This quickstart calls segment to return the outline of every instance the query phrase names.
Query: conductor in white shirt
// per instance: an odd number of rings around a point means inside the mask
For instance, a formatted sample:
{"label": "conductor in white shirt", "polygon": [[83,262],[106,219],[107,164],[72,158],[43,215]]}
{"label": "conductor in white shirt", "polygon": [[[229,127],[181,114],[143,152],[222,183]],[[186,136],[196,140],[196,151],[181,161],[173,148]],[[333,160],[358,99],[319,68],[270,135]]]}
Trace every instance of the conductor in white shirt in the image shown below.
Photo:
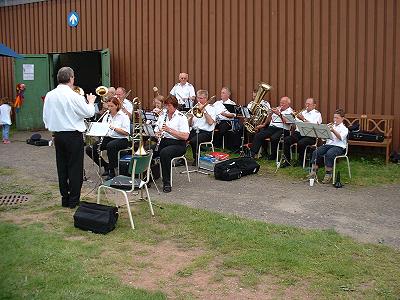
{"label": "conductor in white shirt", "polygon": [[63,67],[58,71],[57,78],[59,85],[54,89],[46,94],[43,110],[43,120],[46,128],[54,133],[54,142],[56,153],[56,160],[60,194],[61,194],[63,207],[75,208],[79,203],[83,177],[84,145],[83,137],[82,133],[86,130],[84,119],[92,117],[95,112],[94,104],[96,96],[91,94],[87,95],[88,104],[85,98],[72,90],[74,83],[74,71],[69,67]]}

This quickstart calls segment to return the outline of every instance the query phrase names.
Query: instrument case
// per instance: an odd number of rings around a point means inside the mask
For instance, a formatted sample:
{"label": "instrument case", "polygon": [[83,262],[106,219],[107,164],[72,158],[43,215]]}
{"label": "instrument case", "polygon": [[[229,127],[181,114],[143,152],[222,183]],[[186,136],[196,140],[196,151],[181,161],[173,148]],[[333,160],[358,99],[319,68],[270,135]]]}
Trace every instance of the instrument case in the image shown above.
{"label": "instrument case", "polygon": [[215,165],[214,170],[214,175],[216,179],[229,181],[231,180],[238,179],[243,176],[258,173],[260,166],[253,158],[247,157],[240,157],[238,158],[230,159],[219,163]]}
{"label": "instrument case", "polygon": [[96,233],[100,233],[104,234],[114,230],[116,223],[118,219],[118,208],[113,206],[102,205],[100,204],[81,201],[80,204],[73,217],[74,219],[74,225],[75,227],[86,231],[90,231]]}

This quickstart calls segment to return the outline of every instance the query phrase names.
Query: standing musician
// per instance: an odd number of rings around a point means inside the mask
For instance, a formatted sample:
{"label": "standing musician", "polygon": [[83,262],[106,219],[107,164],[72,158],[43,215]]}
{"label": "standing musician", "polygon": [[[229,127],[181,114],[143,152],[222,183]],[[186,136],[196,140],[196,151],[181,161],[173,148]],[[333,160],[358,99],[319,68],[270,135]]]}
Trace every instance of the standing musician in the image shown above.
{"label": "standing musician", "polygon": [[[297,151],[299,154],[299,161],[301,162],[303,161],[304,151],[307,145],[311,145],[315,144],[316,138],[301,135],[297,127],[296,126],[296,130],[290,135],[284,138],[284,153],[287,160],[281,166],[282,168],[290,166],[290,148],[292,144],[297,143]],[[301,112],[296,115],[296,121],[308,122],[309,123],[322,124],[322,117],[320,112],[315,109],[316,103],[313,98],[308,98],[305,103],[305,108]]]}
{"label": "standing musician", "polygon": [[179,82],[171,89],[170,94],[176,97],[178,101],[179,107],[183,110],[188,110],[193,107],[193,102],[196,96],[194,86],[188,82],[188,74],[186,73],[180,73],[179,76]]}
{"label": "standing musician", "polygon": [[118,166],[118,151],[128,147],[128,138],[130,127],[130,121],[127,115],[122,110],[120,101],[115,97],[111,97],[108,102],[107,105],[109,113],[103,117],[102,123],[109,123],[109,130],[106,136],[91,146],[86,146],[86,154],[93,159],[93,161],[99,166],[99,154],[98,149],[100,143],[100,150],[107,150],[108,163],[101,158],[101,164],[104,168],[105,172],[101,176],[108,176],[106,180],[108,180],[116,176],[115,170]]}
{"label": "standing musician", "polygon": [[190,114],[188,120],[189,124],[192,128],[189,135],[188,141],[192,149],[193,156],[194,160],[192,166],[197,166],[198,145],[203,142],[211,141],[212,137],[212,133],[215,127],[216,117],[216,113],[214,108],[210,105],[206,104],[208,97],[208,90],[197,90],[197,106],[199,110],[203,111],[203,115],[200,118]]}
{"label": "standing musician", "polygon": [[163,181],[163,192],[167,193],[171,192],[170,174],[171,170],[171,161],[174,157],[178,157],[184,155],[186,151],[186,141],[189,136],[189,127],[187,117],[177,110],[178,105],[178,101],[174,96],[170,95],[165,99],[164,103],[166,110],[159,117],[155,131],[159,140],[154,153],[154,157],[160,157]]}
{"label": "standing musician", "polygon": [[343,123],[344,118],[345,114],[343,109],[337,109],[334,113],[333,120],[333,124],[327,124],[330,128],[332,139],[328,139],[325,144],[319,147],[313,152],[312,157],[312,168],[309,176],[312,178],[315,178],[318,170],[318,167],[325,156],[325,175],[322,183],[330,183],[332,179],[332,170],[334,162],[334,158],[345,153],[347,145],[347,141],[348,129]]}
{"label": "standing musician", "polygon": [[84,119],[92,117],[95,112],[94,104],[96,96],[91,94],[87,95],[87,104],[85,98],[72,90],[74,83],[74,71],[69,67],[62,67],[57,74],[58,86],[54,89],[46,94],[43,110],[43,120],[46,128],[54,133],[54,142],[56,153],[56,160],[60,194],[62,197],[62,206],[74,209],[79,203],[83,177],[84,148],[83,133],[86,129]]}
{"label": "standing musician", "polygon": [[227,87],[223,87],[221,90],[221,100],[215,102],[213,106],[215,109],[217,116],[217,122],[216,129],[219,130],[215,132],[214,139],[214,143],[216,147],[221,147],[223,138],[232,127],[232,122],[236,114],[230,113],[224,105],[225,104],[236,105],[236,103],[230,99],[231,94],[231,90]]}
{"label": "standing musician", "polygon": [[116,90],[115,95],[119,100],[120,101],[122,106],[121,109],[127,116],[128,114],[129,119],[132,119],[133,107],[132,102],[125,98],[127,96],[126,89],[122,87],[118,87]]}
{"label": "standing musician", "polygon": [[254,137],[253,142],[251,149],[251,156],[254,157],[258,152],[260,148],[263,144],[266,138],[270,138],[271,142],[271,153],[269,159],[274,161],[276,157],[277,146],[281,137],[282,133],[287,137],[290,133],[290,125],[286,124],[287,120],[283,115],[293,113],[293,109],[290,107],[291,101],[289,97],[285,96],[280,99],[280,106],[272,109],[272,114],[267,117],[264,123],[257,126],[256,129],[260,131],[256,133]]}

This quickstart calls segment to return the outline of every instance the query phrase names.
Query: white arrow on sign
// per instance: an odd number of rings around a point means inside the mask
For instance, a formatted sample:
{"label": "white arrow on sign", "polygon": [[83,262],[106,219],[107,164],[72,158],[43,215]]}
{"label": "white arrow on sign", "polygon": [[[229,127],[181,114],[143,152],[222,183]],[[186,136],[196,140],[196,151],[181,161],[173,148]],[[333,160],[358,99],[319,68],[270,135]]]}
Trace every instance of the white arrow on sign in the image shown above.
{"label": "white arrow on sign", "polygon": [[75,14],[73,14],[71,15],[69,20],[72,25],[76,25],[74,24],[77,23],[77,18]]}

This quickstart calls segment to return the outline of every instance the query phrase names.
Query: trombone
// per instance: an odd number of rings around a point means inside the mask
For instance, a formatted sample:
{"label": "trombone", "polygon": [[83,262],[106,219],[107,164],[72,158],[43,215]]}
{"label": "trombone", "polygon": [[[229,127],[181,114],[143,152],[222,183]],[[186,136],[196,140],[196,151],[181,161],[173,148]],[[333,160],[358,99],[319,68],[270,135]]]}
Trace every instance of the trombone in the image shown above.
{"label": "trombone", "polygon": [[201,109],[199,107],[199,102],[192,108],[188,111],[186,112],[185,116],[189,118],[190,116],[188,115],[193,115],[198,118],[202,118],[204,114],[205,107],[212,101],[217,97],[215,95],[213,96],[207,100]]}

